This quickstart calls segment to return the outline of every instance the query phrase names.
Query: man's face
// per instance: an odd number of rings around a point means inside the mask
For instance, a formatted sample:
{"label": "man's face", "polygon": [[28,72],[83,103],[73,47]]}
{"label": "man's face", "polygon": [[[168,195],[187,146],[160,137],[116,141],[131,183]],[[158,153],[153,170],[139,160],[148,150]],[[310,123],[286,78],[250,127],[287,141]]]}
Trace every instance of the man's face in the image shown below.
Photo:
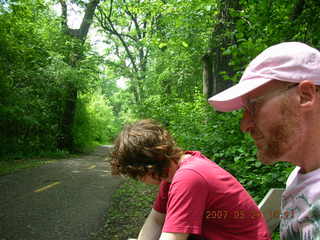
{"label": "man's face", "polygon": [[254,140],[258,151],[258,159],[265,164],[270,164],[279,161],[287,161],[288,155],[294,148],[299,141],[299,136],[301,136],[299,117],[294,108],[289,102],[289,94],[291,94],[295,86],[288,87],[288,85],[281,84],[276,81],[274,81],[259,88],[247,95],[246,95],[244,100],[248,102],[253,99],[258,99],[252,106],[248,105],[246,110],[244,111],[243,118],[241,122],[241,130],[249,133]]}

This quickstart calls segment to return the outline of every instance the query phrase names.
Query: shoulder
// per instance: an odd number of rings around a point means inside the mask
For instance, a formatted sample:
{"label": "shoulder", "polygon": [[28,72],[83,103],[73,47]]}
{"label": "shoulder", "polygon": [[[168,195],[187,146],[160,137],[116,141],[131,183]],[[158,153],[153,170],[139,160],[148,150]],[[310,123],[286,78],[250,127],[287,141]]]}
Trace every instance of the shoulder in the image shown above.
{"label": "shoulder", "polygon": [[222,168],[213,161],[203,155],[199,152],[191,151],[193,152],[187,152],[188,155],[188,153],[192,153],[190,157],[186,158],[185,159],[182,163],[177,171],[178,175],[184,173],[188,175],[198,175],[198,177],[202,177],[202,178],[206,179],[210,178],[211,179],[219,176],[228,174],[227,171]]}
{"label": "shoulder", "polygon": [[186,168],[180,168],[176,173],[172,181],[170,188],[170,192],[171,192],[175,189],[184,189],[184,191],[190,191],[197,190],[200,188],[207,188],[208,184],[207,181],[201,173],[201,172],[196,169]]}
{"label": "shoulder", "polygon": [[213,167],[218,167],[218,165],[208,158],[199,152],[197,151],[187,151],[186,154],[187,157],[184,160],[181,165],[181,168],[202,169],[207,169],[208,167],[212,168]]}

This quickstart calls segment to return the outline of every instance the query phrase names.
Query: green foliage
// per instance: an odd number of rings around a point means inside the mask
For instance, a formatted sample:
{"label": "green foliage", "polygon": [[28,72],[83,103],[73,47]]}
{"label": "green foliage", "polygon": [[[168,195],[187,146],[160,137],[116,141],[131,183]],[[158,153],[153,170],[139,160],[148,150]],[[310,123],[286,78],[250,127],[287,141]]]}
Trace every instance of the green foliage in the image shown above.
{"label": "green foliage", "polygon": [[111,142],[114,136],[118,129],[118,126],[111,107],[107,99],[97,92],[93,95],[83,95],[78,99],[76,115],[75,123],[73,131],[76,141],[76,148],[80,151],[82,151],[92,147],[93,146],[98,143],[102,143]]}
{"label": "green foliage", "polygon": [[[241,74],[245,67],[256,55],[269,46],[285,41],[301,41],[316,47],[320,47],[320,38],[318,33],[320,29],[319,22],[319,16],[317,13],[320,9],[319,2],[313,0],[309,1],[290,1],[286,0],[272,1],[262,1],[248,0],[242,1],[242,10],[232,12],[237,18],[236,24],[236,31],[229,33],[236,40],[236,44],[229,46],[224,53],[232,56],[230,65],[235,69],[236,73],[232,78],[235,83],[240,79]],[[304,5],[298,5],[302,2]]]}
{"label": "green foliage", "polygon": [[[65,103],[68,98],[66,88],[71,84],[77,88],[79,94],[95,95],[97,87],[101,85],[101,73],[99,66],[101,59],[92,53],[88,44],[82,45],[78,42],[65,35],[61,28],[61,19],[52,13],[48,2],[40,0],[24,0],[22,1],[8,1],[0,4],[0,124],[1,128],[0,149],[0,158],[21,158],[25,156],[40,155],[44,152],[48,153],[57,151],[57,147],[61,133],[62,118],[65,107]],[[88,143],[85,143],[82,137],[78,142],[78,147],[90,145],[94,141],[105,141],[112,136],[112,127],[100,128],[104,122],[100,119],[107,116],[107,122],[112,115],[106,114],[112,109],[104,110],[91,109],[92,105],[86,106],[79,98],[79,106],[87,110],[78,109],[84,113],[83,119],[88,119],[90,129],[96,129],[89,134]],[[78,56],[72,55],[74,49],[80,49],[83,54],[73,67],[68,63]],[[78,132],[84,129],[78,127],[71,130],[76,137],[85,135]],[[95,133],[101,129],[100,135]],[[97,123],[92,122],[97,119]],[[88,103],[92,104],[91,99]],[[102,136],[104,134],[111,136]]]}
{"label": "green foliage", "polygon": [[23,169],[35,167],[50,163],[55,162],[55,160],[41,159],[25,159],[23,160],[19,159],[21,160],[7,161],[0,161],[0,176],[2,175],[6,175]]}
{"label": "green foliage", "polygon": [[194,89],[201,89],[202,85],[202,68],[201,59],[207,47],[212,28],[212,20],[215,3],[201,0],[195,1],[182,1],[178,3],[174,1],[169,1],[162,6],[162,13],[157,24],[158,29],[153,36],[150,43],[150,47],[152,48],[150,64],[145,82],[145,86],[149,93],[160,94],[176,97],[190,101],[193,99]]}
{"label": "green foliage", "polygon": [[28,0],[17,3],[7,4],[8,12],[3,12],[0,16],[0,53],[0,76],[1,80],[0,101],[0,114],[1,136],[0,145],[2,146],[0,150],[0,156],[7,155],[17,155],[35,152],[46,149],[48,151],[55,150],[55,139],[57,132],[57,121],[56,117],[60,109],[59,105],[51,100],[61,97],[60,91],[56,86],[55,80],[52,72],[49,71],[51,45],[46,41],[54,30],[54,21],[47,7],[40,1],[26,1]]}
{"label": "green foliage", "polygon": [[91,239],[94,240],[101,240],[105,239],[112,240],[121,240],[126,239],[129,237],[137,237],[142,226],[146,218],[150,212],[157,190],[157,186],[147,185],[143,184],[143,183],[128,179],[125,180],[125,181],[117,190],[113,195],[111,200],[111,204],[106,215],[106,222],[104,228]]}

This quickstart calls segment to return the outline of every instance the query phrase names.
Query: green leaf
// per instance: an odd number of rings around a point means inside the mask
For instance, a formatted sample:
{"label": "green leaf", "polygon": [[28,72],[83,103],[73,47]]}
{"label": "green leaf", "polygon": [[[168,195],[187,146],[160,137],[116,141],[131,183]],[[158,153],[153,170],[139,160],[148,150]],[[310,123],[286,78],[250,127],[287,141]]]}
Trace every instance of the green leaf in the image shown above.
{"label": "green leaf", "polygon": [[261,168],[262,163],[259,161],[258,160],[255,164],[255,167],[259,168],[260,166]]}
{"label": "green leaf", "polygon": [[167,43],[160,43],[159,46],[160,50],[161,49],[165,47],[167,47]]}
{"label": "green leaf", "polygon": [[188,48],[190,46],[184,41],[183,40],[182,45],[186,48]]}

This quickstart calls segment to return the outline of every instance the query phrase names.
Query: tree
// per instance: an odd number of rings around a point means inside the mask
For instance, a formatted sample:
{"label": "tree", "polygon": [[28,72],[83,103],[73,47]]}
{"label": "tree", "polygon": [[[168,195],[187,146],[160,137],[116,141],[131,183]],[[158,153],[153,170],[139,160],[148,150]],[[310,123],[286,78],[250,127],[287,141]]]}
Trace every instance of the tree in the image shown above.
{"label": "tree", "polygon": [[[67,24],[68,18],[68,6],[65,0],[59,0],[62,10],[62,17],[61,19],[63,32],[70,37],[72,42],[72,47],[68,55],[65,60],[68,64],[74,68],[78,68],[77,64],[84,56],[84,50],[83,46],[88,34],[89,29],[92,23],[95,10],[99,4],[100,0],[91,0],[87,3],[85,3],[85,13],[83,18],[79,29],[73,29],[69,28]],[[74,140],[72,132],[75,116],[77,96],[78,96],[78,89],[77,85],[75,81],[68,81],[66,85],[65,105],[62,117],[60,126],[61,130],[60,133],[61,133],[58,144],[59,148],[63,149],[67,149],[71,151],[74,149]]]}
{"label": "tree", "polygon": [[61,60],[61,56],[58,51],[62,39],[58,25],[58,19],[53,15],[48,6],[41,0],[33,1],[26,0],[22,1],[7,1],[2,9],[0,8],[0,78],[1,78],[0,103],[1,147],[0,155],[11,155],[30,154],[43,151],[54,151],[57,145],[56,138],[59,131],[58,125],[62,107],[60,100],[64,94],[60,87],[61,81],[61,75],[57,78],[57,72],[66,72],[66,67]]}
{"label": "tree", "polygon": [[208,52],[204,55],[202,59],[203,63],[203,92],[205,97],[207,98],[211,96],[232,85],[232,81],[230,81],[230,76],[233,76],[235,73],[234,69],[229,65],[230,60],[230,56],[224,53],[227,48],[236,44],[236,40],[233,35],[235,30],[236,22],[237,19],[233,13],[240,10],[240,5],[238,0],[227,0],[218,2],[218,14],[214,17],[216,18],[209,43],[209,47]]}
{"label": "tree", "polygon": [[[98,124],[91,124],[94,119],[100,119],[96,116],[101,109],[93,110],[85,104],[91,104],[85,99],[94,99],[98,94],[97,87],[100,83],[100,72],[99,65],[101,61],[91,50],[89,45],[85,41],[93,16],[92,12],[98,2],[91,2],[86,5],[88,10],[79,29],[71,29],[66,26],[67,4],[61,1],[64,10],[61,19],[52,10],[49,2],[41,0],[25,0],[21,1],[10,1],[0,2],[0,119],[1,133],[0,144],[0,156],[11,155],[40,154],[41,152],[54,151],[58,148],[72,150],[76,147],[79,151],[78,142],[74,142],[74,137],[86,135],[81,133],[86,126],[83,120],[80,127],[74,125],[81,121],[74,118],[74,111],[78,103],[83,111],[79,110],[77,117],[81,119],[85,119],[91,128]],[[81,142],[82,147],[90,140],[97,141],[93,137],[86,142]],[[84,111],[86,116],[80,116]]]}
{"label": "tree", "polygon": [[115,0],[111,0],[99,6],[98,11],[96,15],[99,25],[107,37],[107,42],[109,46],[109,60],[107,55],[106,63],[110,66],[114,68],[118,75],[130,79],[130,89],[134,95],[136,104],[141,103],[145,96],[144,89],[144,83],[146,75],[148,63],[149,53],[148,42],[151,38],[153,34],[156,22],[160,15],[153,10],[154,2],[148,1],[137,1]]}

